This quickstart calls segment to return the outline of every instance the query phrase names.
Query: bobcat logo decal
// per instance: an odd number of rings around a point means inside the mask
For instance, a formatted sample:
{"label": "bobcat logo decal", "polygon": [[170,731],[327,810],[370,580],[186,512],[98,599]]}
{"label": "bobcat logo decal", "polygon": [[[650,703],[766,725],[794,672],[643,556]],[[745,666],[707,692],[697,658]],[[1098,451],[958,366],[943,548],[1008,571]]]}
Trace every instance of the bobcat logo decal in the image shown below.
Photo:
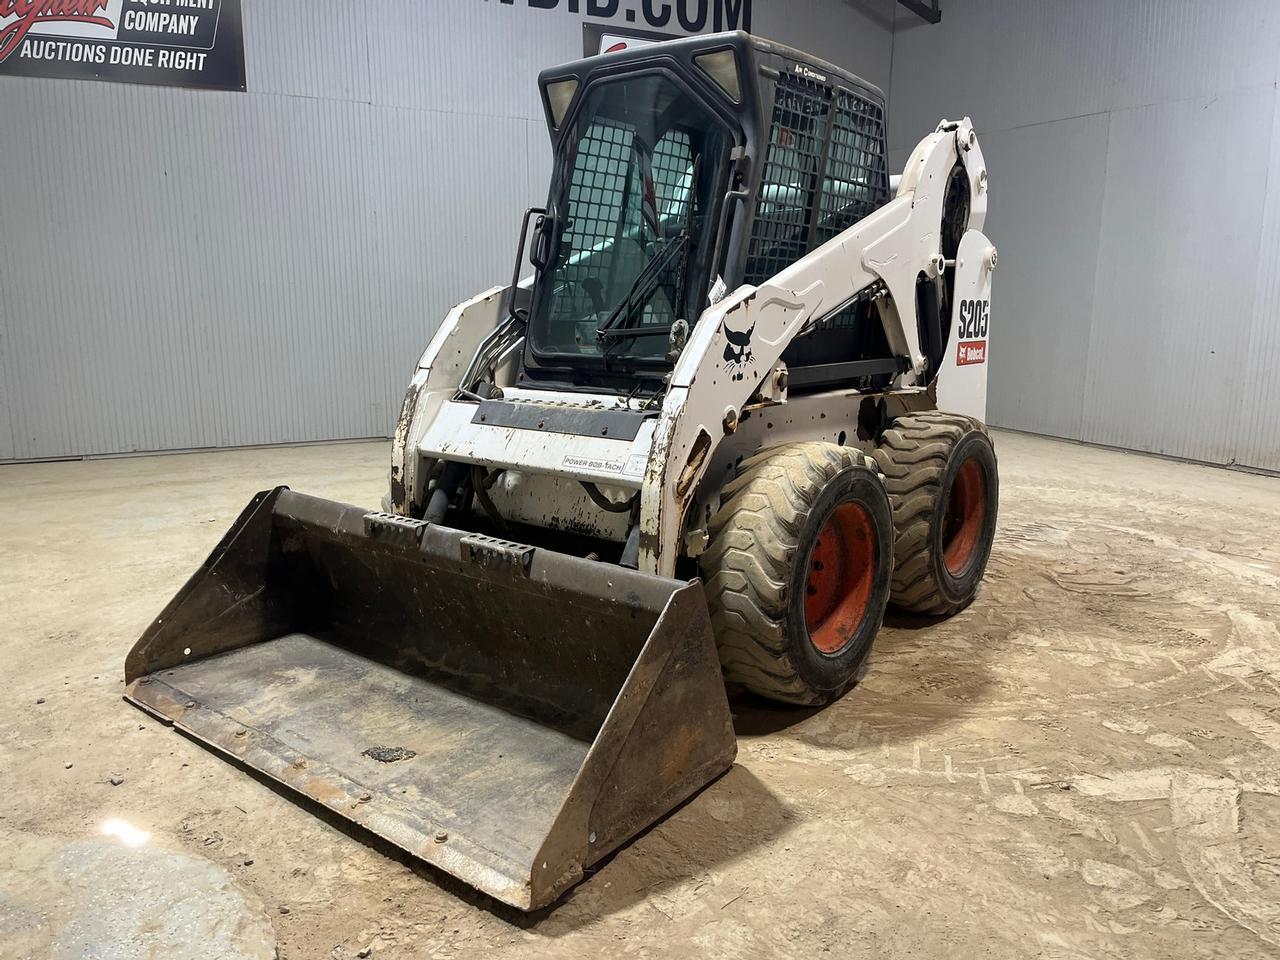
{"label": "bobcat logo decal", "polygon": [[752,338],[755,326],[754,322],[746,331],[733,331],[727,324],[723,325],[724,334],[727,341],[723,356],[728,371],[736,382],[744,379],[747,366],[753,362],[753,354],[751,348]]}

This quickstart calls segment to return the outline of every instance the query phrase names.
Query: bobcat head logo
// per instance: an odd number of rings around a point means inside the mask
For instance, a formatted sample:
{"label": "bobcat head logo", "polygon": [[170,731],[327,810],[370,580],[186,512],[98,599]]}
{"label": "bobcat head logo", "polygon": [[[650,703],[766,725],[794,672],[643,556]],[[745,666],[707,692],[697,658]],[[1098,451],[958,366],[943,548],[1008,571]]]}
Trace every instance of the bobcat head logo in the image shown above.
{"label": "bobcat head logo", "polygon": [[754,321],[751,326],[744,331],[734,331],[726,323],[723,327],[726,343],[723,358],[733,379],[739,381],[744,379],[747,366],[753,362],[753,354],[751,348],[752,338],[755,326]]}

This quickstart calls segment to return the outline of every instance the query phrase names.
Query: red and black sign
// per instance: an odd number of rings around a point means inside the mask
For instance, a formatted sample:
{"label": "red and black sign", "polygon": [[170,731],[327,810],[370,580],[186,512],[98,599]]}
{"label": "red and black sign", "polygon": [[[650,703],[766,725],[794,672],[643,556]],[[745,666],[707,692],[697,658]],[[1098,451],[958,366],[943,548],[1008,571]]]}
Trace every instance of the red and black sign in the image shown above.
{"label": "red and black sign", "polygon": [[990,304],[988,300],[960,300],[957,354],[956,361],[957,365],[985,363],[987,355],[987,337],[989,322],[989,308]]}
{"label": "red and black sign", "polygon": [[86,79],[244,91],[245,83],[240,0],[0,0],[0,75]]}
{"label": "red and black sign", "polygon": [[986,359],[987,343],[985,339],[977,341],[963,341],[957,344],[957,365],[985,363]]}

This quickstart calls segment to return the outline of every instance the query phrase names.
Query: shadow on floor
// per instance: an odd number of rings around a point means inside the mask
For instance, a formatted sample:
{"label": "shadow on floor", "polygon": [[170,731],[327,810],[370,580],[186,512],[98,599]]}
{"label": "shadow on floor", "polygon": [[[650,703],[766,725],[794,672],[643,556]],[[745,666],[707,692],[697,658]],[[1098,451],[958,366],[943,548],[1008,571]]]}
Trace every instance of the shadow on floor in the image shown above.
{"label": "shadow on floor", "polygon": [[[339,832],[367,846],[466,903],[522,930],[547,927],[543,932],[553,935],[569,932],[606,915],[628,908],[651,894],[676,885],[727,862],[780,835],[788,824],[787,808],[749,771],[737,763],[712,783],[587,870],[585,879],[554,905],[527,914],[481,892],[324,806],[230,756],[219,753],[216,758],[231,765]],[[204,747],[200,740],[175,727],[175,731]],[[743,825],[725,829],[726,821]],[[665,855],[674,848],[679,856]],[[613,866],[626,862],[625,869]]]}
{"label": "shadow on floor", "polygon": [[854,749],[866,736],[878,741],[909,742],[926,737],[931,729],[979,710],[991,693],[990,648],[984,637],[1005,633],[1010,625],[1002,621],[997,591],[987,590],[977,603],[950,617],[929,616],[889,610],[872,651],[853,687],[838,700],[826,706],[801,707],[778,703],[744,690],[730,691],[736,733],[740,737],[781,736],[822,748]]}
{"label": "shadow on floor", "polygon": [[586,880],[555,905],[540,914],[525,916],[521,924],[549,937],[557,937],[662,894],[706,873],[721,872],[723,867],[778,839],[791,828],[793,813],[749,769],[737,763],[729,771],[695,796],[591,869]]}

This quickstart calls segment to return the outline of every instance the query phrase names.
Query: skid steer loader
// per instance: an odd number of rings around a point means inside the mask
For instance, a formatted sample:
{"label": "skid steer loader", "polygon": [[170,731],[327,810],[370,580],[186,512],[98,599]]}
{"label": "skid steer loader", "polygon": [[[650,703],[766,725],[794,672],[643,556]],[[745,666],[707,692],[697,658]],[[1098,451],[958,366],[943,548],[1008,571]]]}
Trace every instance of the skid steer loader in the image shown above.
{"label": "skid steer loader", "polygon": [[790,704],[825,704],[852,686],[889,605],[941,616],[973,599],[994,537],[997,465],[984,425],[990,285],[997,254],[983,233],[988,176],[971,122],[943,122],[914,149],[895,188],[887,174],[882,93],[838,67],[742,32],[694,37],[592,58],[543,72],[539,79],[555,160],[547,207],[525,213],[512,279],[453,308],[430,340],[414,374],[393,436],[389,491],[380,511],[333,503],[279,488],[259,495],[128,655],[126,698],[184,731],[508,904],[530,911],[552,902],[593,864],[727,770],[737,752],[723,681]]}

